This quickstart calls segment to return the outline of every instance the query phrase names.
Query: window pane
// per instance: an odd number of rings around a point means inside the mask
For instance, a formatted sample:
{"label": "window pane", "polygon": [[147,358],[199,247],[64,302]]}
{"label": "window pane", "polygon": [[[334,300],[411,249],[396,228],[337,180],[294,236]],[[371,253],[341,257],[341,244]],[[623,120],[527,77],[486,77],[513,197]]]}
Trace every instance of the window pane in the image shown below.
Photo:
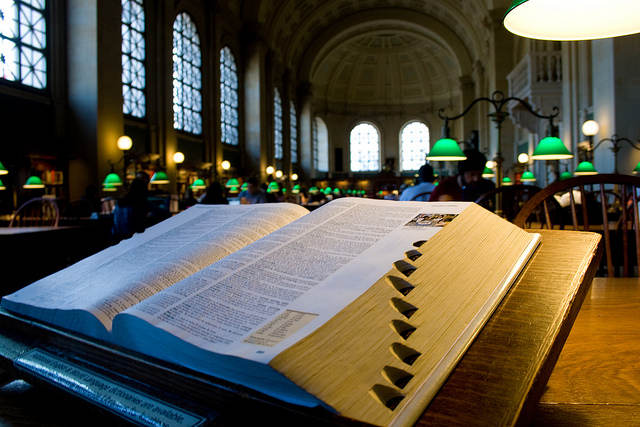
{"label": "window pane", "polygon": [[0,0],[0,79],[18,82],[25,85],[39,89],[47,88],[47,49],[46,31],[47,27],[45,12],[46,5],[45,0]]}
{"label": "window pane", "polygon": [[121,22],[122,44],[122,73],[123,95],[123,113],[129,115],[140,118],[145,117],[146,113],[145,88],[146,88],[145,47],[144,23],[145,21],[143,0],[121,0],[122,10]]}
{"label": "window pane", "polygon": [[274,89],[274,146],[275,152],[274,154],[276,159],[282,159],[283,155],[282,116],[282,104],[279,92],[277,89]]}
{"label": "window pane", "polygon": [[297,144],[297,140],[298,136],[297,129],[297,115],[294,103],[290,101],[290,141],[291,163],[298,163]]}
{"label": "window pane", "polygon": [[425,157],[429,150],[429,128],[423,123],[415,121],[406,125],[401,132],[400,150],[401,166],[401,170],[406,171],[411,171],[418,170],[425,162]]}
{"label": "window pane", "polygon": [[362,171],[378,171],[380,168],[380,139],[378,131],[373,125],[366,123],[361,123],[354,127],[350,134],[350,159],[351,171],[357,172]]}
{"label": "window pane", "polygon": [[316,117],[312,125],[312,141],[314,160],[314,167],[317,172],[329,172],[328,151],[329,150],[328,143],[328,131],[326,126],[322,119]]}
{"label": "window pane", "polygon": [[201,73],[200,66],[201,62],[200,41],[195,25],[187,13],[180,13],[176,18],[173,25],[173,91],[174,129],[196,134],[202,134],[202,100],[200,91],[201,85]]}
{"label": "window pane", "polygon": [[221,120],[221,128],[222,142],[231,145],[238,145],[238,87],[237,70],[234,56],[228,47],[224,47],[220,52],[220,98]]}

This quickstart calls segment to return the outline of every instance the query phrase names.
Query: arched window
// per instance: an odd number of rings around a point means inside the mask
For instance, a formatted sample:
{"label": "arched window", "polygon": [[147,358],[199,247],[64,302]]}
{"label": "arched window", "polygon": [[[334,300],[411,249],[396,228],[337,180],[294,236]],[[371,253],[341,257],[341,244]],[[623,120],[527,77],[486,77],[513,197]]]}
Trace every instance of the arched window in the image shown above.
{"label": "arched window", "polygon": [[235,59],[229,47],[225,47],[220,50],[220,97],[221,119],[221,139],[223,143],[234,145],[238,145],[239,141],[238,132],[239,125],[238,110],[238,77]]}
{"label": "arched window", "polygon": [[350,137],[350,168],[352,172],[380,171],[380,136],[378,130],[372,124],[366,123],[360,123],[351,130]]}
{"label": "arched window", "polygon": [[146,108],[145,89],[146,85],[145,56],[145,17],[143,5],[143,0],[121,0],[122,4],[121,26],[122,36],[122,79],[123,101],[123,113],[129,115],[140,118],[146,116]]}
{"label": "arched window", "polygon": [[202,134],[202,120],[201,116],[202,110],[201,79],[201,54],[199,38],[196,27],[189,15],[185,12],[178,14],[173,24],[173,95],[174,129],[197,134]]}
{"label": "arched window", "polygon": [[328,132],[327,127],[322,119],[318,117],[316,117],[313,122],[312,127],[312,136],[314,167],[317,172],[329,172],[328,149]]}
{"label": "arched window", "polygon": [[0,78],[9,81],[15,82],[38,89],[44,89],[47,85],[47,27],[45,15],[46,5],[46,0],[1,0],[0,5]]}
{"label": "arched window", "polygon": [[402,171],[411,171],[418,170],[425,162],[425,157],[429,150],[429,129],[424,123],[417,121],[412,121],[405,125],[401,131],[400,140],[400,165]]}
{"label": "arched window", "polygon": [[291,163],[298,163],[298,148],[297,146],[298,142],[297,119],[297,115],[295,106],[293,102],[290,102],[290,143]]}
{"label": "arched window", "polygon": [[277,87],[274,91],[274,139],[275,159],[283,159],[283,137],[282,114],[282,104],[280,95]]}

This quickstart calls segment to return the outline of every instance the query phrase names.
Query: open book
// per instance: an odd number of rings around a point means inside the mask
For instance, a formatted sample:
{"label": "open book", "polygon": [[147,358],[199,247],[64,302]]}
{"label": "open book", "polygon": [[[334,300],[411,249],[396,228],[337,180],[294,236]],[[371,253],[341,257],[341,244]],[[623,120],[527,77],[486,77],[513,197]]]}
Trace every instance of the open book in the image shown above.
{"label": "open book", "polygon": [[253,389],[289,403],[311,407],[320,405],[351,418],[375,424],[408,423],[417,418],[508,290],[539,243],[539,236],[526,232],[472,203],[400,202],[347,198],[336,200],[310,213],[298,205],[278,204],[228,206],[195,206],[145,231],[2,299],[1,305],[6,310]]}

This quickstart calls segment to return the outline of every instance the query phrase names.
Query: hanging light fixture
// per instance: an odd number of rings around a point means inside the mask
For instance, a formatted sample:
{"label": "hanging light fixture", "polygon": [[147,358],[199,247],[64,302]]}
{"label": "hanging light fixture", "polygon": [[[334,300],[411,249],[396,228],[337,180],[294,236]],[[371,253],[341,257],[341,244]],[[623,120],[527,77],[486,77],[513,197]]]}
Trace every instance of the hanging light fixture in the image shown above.
{"label": "hanging light fixture", "polygon": [[41,189],[45,187],[45,186],[40,178],[36,176],[30,176],[28,178],[23,186],[23,188],[28,189]]}
{"label": "hanging light fixture", "polygon": [[503,24],[507,30],[517,35],[535,39],[565,41],[599,39],[627,35],[640,32],[640,1],[634,0],[514,0],[504,16]]}
{"label": "hanging light fixture", "polygon": [[167,175],[164,171],[156,171],[153,175],[150,181],[151,184],[157,184],[159,185],[164,184],[168,184],[170,183],[169,179]]}
{"label": "hanging light fixture", "polygon": [[520,180],[523,182],[535,182],[536,180],[535,175],[530,171],[525,171],[522,175]]}
{"label": "hanging light fixture", "polygon": [[541,140],[531,156],[532,159],[537,160],[557,160],[573,158],[573,154],[568,150],[560,138],[552,136],[547,136]]}
{"label": "hanging light fixture", "polygon": [[574,173],[579,176],[584,175],[594,175],[598,174],[598,173],[594,166],[591,162],[586,161],[582,161],[578,166]]}

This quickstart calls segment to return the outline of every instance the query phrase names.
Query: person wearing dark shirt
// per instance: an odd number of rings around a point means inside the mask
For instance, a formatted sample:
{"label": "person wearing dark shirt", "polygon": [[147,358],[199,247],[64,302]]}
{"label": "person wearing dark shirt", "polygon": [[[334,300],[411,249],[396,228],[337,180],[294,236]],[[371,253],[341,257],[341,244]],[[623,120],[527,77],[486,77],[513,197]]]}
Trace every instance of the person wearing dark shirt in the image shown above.
{"label": "person wearing dark shirt", "polygon": [[406,188],[400,196],[399,201],[428,201],[431,194],[436,186],[433,183],[435,179],[433,172],[433,168],[428,164],[424,164],[419,170],[418,179],[416,185]]}
{"label": "person wearing dark shirt", "polygon": [[495,189],[495,184],[491,181],[483,178],[482,175],[486,162],[486,157],[480,151],[473,149],[463,151],[467,159],[458,163],[458,176],[447,178],[441,181],[431,194],[430,201],[474,201],[484,194]]}
{"label": "person wearing dark shirt", "polygon": [[202,198],[200,199],[199,203],[204,204],[230,204],[224,194],[224,190],[221,184],[217,181],[213,181],[209,186],[206,191]]}
{"label": "person wearing dark shirt", "polygon": [[141,233],[145,231],[147,218],[150,211],[148,199],[148,187],[149,179],[145,174],[141,173],[134,178],[129,187],[127,194],[121,199],[117,203],[113,213],[113,220],[112,235],[117,240],[130,237],[135,233]]}

